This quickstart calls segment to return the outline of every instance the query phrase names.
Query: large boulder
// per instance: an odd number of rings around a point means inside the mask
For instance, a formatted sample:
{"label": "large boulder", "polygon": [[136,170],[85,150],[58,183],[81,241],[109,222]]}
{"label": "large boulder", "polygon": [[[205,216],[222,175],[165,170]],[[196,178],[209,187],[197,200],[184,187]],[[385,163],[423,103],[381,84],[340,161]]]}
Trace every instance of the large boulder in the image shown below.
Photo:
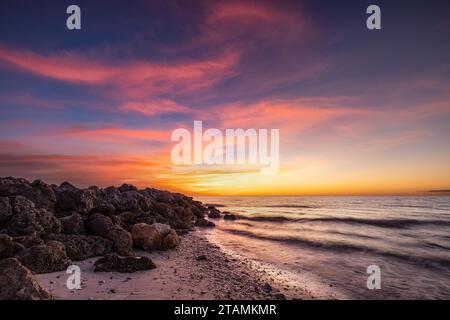
{"label": "large boulder", "polygon": [[53,210],[56,200],[55,194],[53,190],[49,185],[45,183],[40,180],[36,180],[30,184],[26,179],[18,178],[8,177],[6,178],[0,178],[0,196],[3,197],[18,196],[22,196],[33,202],[37,208],[43,208],[49,210]]}
{"label": "large boulder", "polygon": [[130,233],[118,225],[114,225],[113,220],[108,217],[98,213],[93,213],[87,220],[85,224],[86,229],[88,234],[101,236],[110,240],[113,242],[113,247],[114,251],[121,255],[129,256],[134,254],[133,249],[133,243],[132,238]]}
{"label": "large boulder", "polygon": [[44,242],[36,232],[31,233],[31,234],[23,236],[17,236],[13,237],[13,238],[15,242],[20,244],[26,248],[32,247],[33,246],[40,245],[44,244]]}
{"label": "large boulder", "polygon": [[22,245],[16,242],[9,236],[5,234],[0,234],[0,260],[6,258],[8,258],[12,257],[18,252],[25,249],[26,248]]}
{"label": "large boulder", "polygon": [[56,234],[52,234],[47,237],[48,240],[54,240],[62,242],[65,248],[67,256],[74,261],[79,261],[87,259],[93,257],[102,256],[112,252],[113,245],[112,241],[98,236],[88,235],[76,235]]}
{"label": "large boulder", "polygon": [[101,258],[95,262],[95,272],[112,272],[131,273],[133,272],[147,270],[156,268],[156,267],[152,260],[148,257],[121,257],[116,254],[110,254]]}
{"label": "large boulder", "polygon": [[37,209],[32,202],[21,196],[17,196],[11,199],[11,203],[13,215],[4,226],[4,227],[9,235],[18,236],[31,234],[35,232],[39,234],[48,233],[59,233],[61,230],[61,225],[58,219],[50,212],[45,209]]}
{"label": "large boulder", "polygon": [[176,247],[179,244],[180,240],[178,236],[175,231],[171,229],[169,225],[157,223],[150,225],[142,223],[138,223],[132,227],[132,233],[133,241],[134,245],[148,251],[153,250],[164,250]]}
{"label": "large boulder", "polygon": [[61,218],[60,220],[62,227],[62,232],[65,234],[82,234],[80,235],[86,234],[83,217],[79,214],[75,212],[71,215],[66,217]]}
{"label": "large boulder", "polygon": [[113,243],[113,247],[114,251],[123,256],[130,256],[134,255],[133,246],[133,242],[131,234],[118,225],[114,225],[110,231],[108,237]]}
{"label": "large boulder", "polygon": [[32,272],[25,267],[15,258],[9,258],[0,261],[0,300],[31,300],[52,299],[51,294],[40,286]]}
{"label": "large boulder", "polygon": [[16,257],[22,264],[34,272],[39,274],[42,273],[48,273],[52,272],[61,271],[65,269],[70,265],[70,261],[67,256],[65,248],[62,242],[54,241],[49,241],[44,245],[33,246],[22,251],[17,254]]}
{"label": "large boulder", "polygon": [[94,213],[86,220],[85,225],[86,230],[88,234],[101,236],[107,238],[110,232],[113,227],[113,223],[111,219],[110,218],[99,213]]}
{"label": "large boulder", "polygon": [[55,188],[56,201],[55,208],[56,211],[61,212],[73,211],[85,214],[91,211],[94,207],[96,200],[96,195],[97,191],[90,189],[81,190],[67,182],[63,182],[60,186]]}

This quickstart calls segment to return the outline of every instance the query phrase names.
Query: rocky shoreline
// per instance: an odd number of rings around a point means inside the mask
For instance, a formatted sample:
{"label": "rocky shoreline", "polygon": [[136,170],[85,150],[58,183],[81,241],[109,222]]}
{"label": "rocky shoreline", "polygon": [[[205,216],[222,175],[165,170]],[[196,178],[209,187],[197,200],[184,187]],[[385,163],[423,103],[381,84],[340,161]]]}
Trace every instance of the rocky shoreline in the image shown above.
{"label": "rocky shoreline", "polygon": [[[284,295],[262,280],[242,261],[230,258],[216,246],[194,232],[196,228],[215,227],[211,219],[235,219],[231,213],[222,214],[215,206],[207,206],[184,195],[150,188],[139,190],[134,186],[125,184],[119,187],[78,189],[66,181],[59,186],[47,184],[39,180],[31,182],[21,178],[0,178],[0,299],[12,300],[17,299],[195,299],[284,299]],[[80,290],[69,290],[66,285],[67,267],[74,264],[81,268],[82,286]]]}

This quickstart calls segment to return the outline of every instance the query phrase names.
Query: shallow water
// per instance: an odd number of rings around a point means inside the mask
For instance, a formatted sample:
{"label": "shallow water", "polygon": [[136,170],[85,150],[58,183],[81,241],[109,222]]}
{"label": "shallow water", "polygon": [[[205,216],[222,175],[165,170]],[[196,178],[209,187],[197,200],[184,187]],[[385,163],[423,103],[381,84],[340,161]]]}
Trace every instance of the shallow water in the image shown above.
{"label": "shallow water", "polygon": [[[435,299],[450,299],[450,196],[393,197],[354,197],[202,197],[198,199],[205,203],[218,205],[222,211],[229,211],[241,217],[236,221],[220,221],[216,229],[210,233],[210,238],[222,246],[235,252],[272,265],[280,269],[304,275],[309,274],[320,279],[323,283],[334,288],[351,298],[376,299],[420,298]],[[378,265],[381,271],[381,290],[371,290],[367,289],[367,268],[371,265]]]}

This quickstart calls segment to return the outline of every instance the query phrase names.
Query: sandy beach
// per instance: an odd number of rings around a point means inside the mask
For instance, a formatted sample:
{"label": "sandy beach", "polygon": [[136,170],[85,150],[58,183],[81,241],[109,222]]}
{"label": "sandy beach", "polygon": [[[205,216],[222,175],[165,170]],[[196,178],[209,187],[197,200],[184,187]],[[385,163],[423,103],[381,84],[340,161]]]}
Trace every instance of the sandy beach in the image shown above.
{"label": "sandy beach", "polygon": [[286,282],[276,282],[272,274],[252,261],[244,258],[238,258],[227,254],[218,247],[208,241],[200,231],[187,234],[183,236],[180,245],[174,250],[149,253],[137,250],[136,254],[150,257],[157,267],[152,270],[129,273],[105,272],[94,272],[94,262],[99,258],[91,258],[77,263],[82,272],[82,288],[78,290],[69,290],[66,286],[66,280],[68,276],[64,271],[37,275],[38,282],[53,295],[55,299],[88,299],[92,300],[103,299],[132,299],[136,300],[153,299],[183,299],[187,300],[196,299],[310,299],[315,297],[309,291]]}

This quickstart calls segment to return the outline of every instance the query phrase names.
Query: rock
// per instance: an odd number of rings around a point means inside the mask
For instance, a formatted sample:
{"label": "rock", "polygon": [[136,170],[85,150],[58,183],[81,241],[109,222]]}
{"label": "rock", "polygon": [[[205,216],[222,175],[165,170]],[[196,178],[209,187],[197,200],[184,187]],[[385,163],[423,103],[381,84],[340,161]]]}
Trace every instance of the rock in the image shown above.
{"label": "rock", "polygon": [[94,213],[86,220],[85,225],[86,230],[88,234],[101,236],[107,238],[110,232],[113,227],[113,223],[111,219],[108,217],[98,213]]}
{"label": "rock", "polygon": [[12,216],[12,209],[9,202],[9,198],[7,197],[0,197],[0,229]]}
{"label": "rock", "polygon": [[172,249],[178,246],[180,242],[180,239],[176,231],[172,229],[171,229],[168,234],[164,237],[162,241],[161,248],[163,250],[167,250]]}
{"label": "rock", "polygon": [[135,186],[127,184],[124,184],[117,189],[121,192],[133,191],[137,191],[138,190]]}
{"label": "rock", "polygon": [[63,243],[65,247],[67,256],[74,261],[79,261],[87,259],[93,257],[102,256],[112,252],[113,245],[112,241],[98,236],[88,235],[76,235],[54,234],[50,234],[47,239],[59,241]]}
{"label": "rock", "polygon": [[132,226],[139,223],[152,224],[156,222],[155,217],[145,212],[133,212],[127,211],[120,214],[119,217],[127,230],[131,231]]}
{"label": "rock", "polygon": [[148,257],[121,257],[116,254],[110,254],[98,259],[95,263],[95,272],[113,272],[130,273],[138,271],[148,270],[156,268],[152,260]]}
{"label": "rock", "polygon": [[68,216],[60,219],[60,222],[62,226],[62,232],[65,234],[78,234],[82,235],[86,234],[83,217],[79,214],[75,212],[70,216]]}
{"label": "rock", "polygon": [[52,299],[51,294],[40,286],[32,272],[25,267],[15,258],[9,258],[0,261],[0,300],[31,300]]}
{"label": "rock", "polygon": [[277,293],[276,295],[275,293],[275,299],[278,300],[286,300],[286,296],[285,295],[281,293]]}
{"label": "rock", "polygon": [[200,227],[215,227],[215,224],[211,221],[208,220],[204,218],[200,218],[199,220],[198,218],[195,224],[195,226]]}
{"label": "rock", "polygon": [[114,206],[111,204],[105,201],[96,199],[97,200],[94,206],[91,210],[90,213],[99,213],[101,214],[109,217],[114,215],[116,210]]}
{"label": "rock", "polygon": [[25,248],[24,246],[20,244],[15,242],[11,237],[5,234],[0,234],[0,260],[5,258],[9,258],[14,256],[17,252],[24,250]]}
{"label": "rock", "polygon": [[97,191],[90,189],[80,190],[74,186],[67,182],[65,182],[55,189],[56,201],[55,206],[55,210],[58,212],[73,211],[85,214],[89,212],[94,208],[94,204],[96,200],[96,195]]}
{"label": "rock", "polygon": [[237,218],[234,214],[226,213],[223,218],[225,220],[236,220]]}
{"label": "rock", "polygon": [[175,247],[179,244],[179,238],[175,231],[171,229],[169,225],[157,223],[150,225],[142,223],[138,223],[132,227],[132,234],[133,242],[135,246],[143,248],[145,250],[164,250]]}
{"label": "rock", "polygon": [[36,208],[41,208],[49,210],[53,210],[56,200],[56,198],[53,190],[51,187],[40,180],[36,180],[32,183],[29,183],[26,179],[9,177],[7,178],[0,178],[0,196],[5,197],[22,196],[29,200],[35,204]]}
{"label": "rock", "polygon": [[70,264],[70,262],[66,254],[66,251],[63,243],[56,241],[49,241],[44,245],[33,246],[22,251],[17,254],[16,257],[23,265],[32,271],[39,274],[42,273],[47,273],[65,270]]}
{"label": "rock", "polygon": [[208,208],[209,212],[208,217],[213,219],[217,219],[221,218],[221,212],[213,206],[208,206]]}
{"label": "rock", "polygon": [[35,232],[39,234],[46,233],[59,233],[61,229],[61,225],[58,219],[50,212],[45,209],[36,209],[32,202],[21,196],[16,196],[9,201],[12,207],[13,215],[10,219],[4,226],[4,227],[9,235],[16,236],[28,235]]}
{"label": "rock", "polygon": [[13,237],[14,241],[20,244],[26,248],[37,245],[41,245],[45,243],[44,242],[39,236],[36,232],[34,232],[30,234],[25,236],[17,236]]}
{"label": "rock", "polygon": [[[114,225],[110,231],[108,237],[113,243],[113,247],[114,251],[120,255],[125,256],[134,256],[133,246],[133,242],[131,234],[120,226]],[[171,245],[170,241],[167,245]]]}

